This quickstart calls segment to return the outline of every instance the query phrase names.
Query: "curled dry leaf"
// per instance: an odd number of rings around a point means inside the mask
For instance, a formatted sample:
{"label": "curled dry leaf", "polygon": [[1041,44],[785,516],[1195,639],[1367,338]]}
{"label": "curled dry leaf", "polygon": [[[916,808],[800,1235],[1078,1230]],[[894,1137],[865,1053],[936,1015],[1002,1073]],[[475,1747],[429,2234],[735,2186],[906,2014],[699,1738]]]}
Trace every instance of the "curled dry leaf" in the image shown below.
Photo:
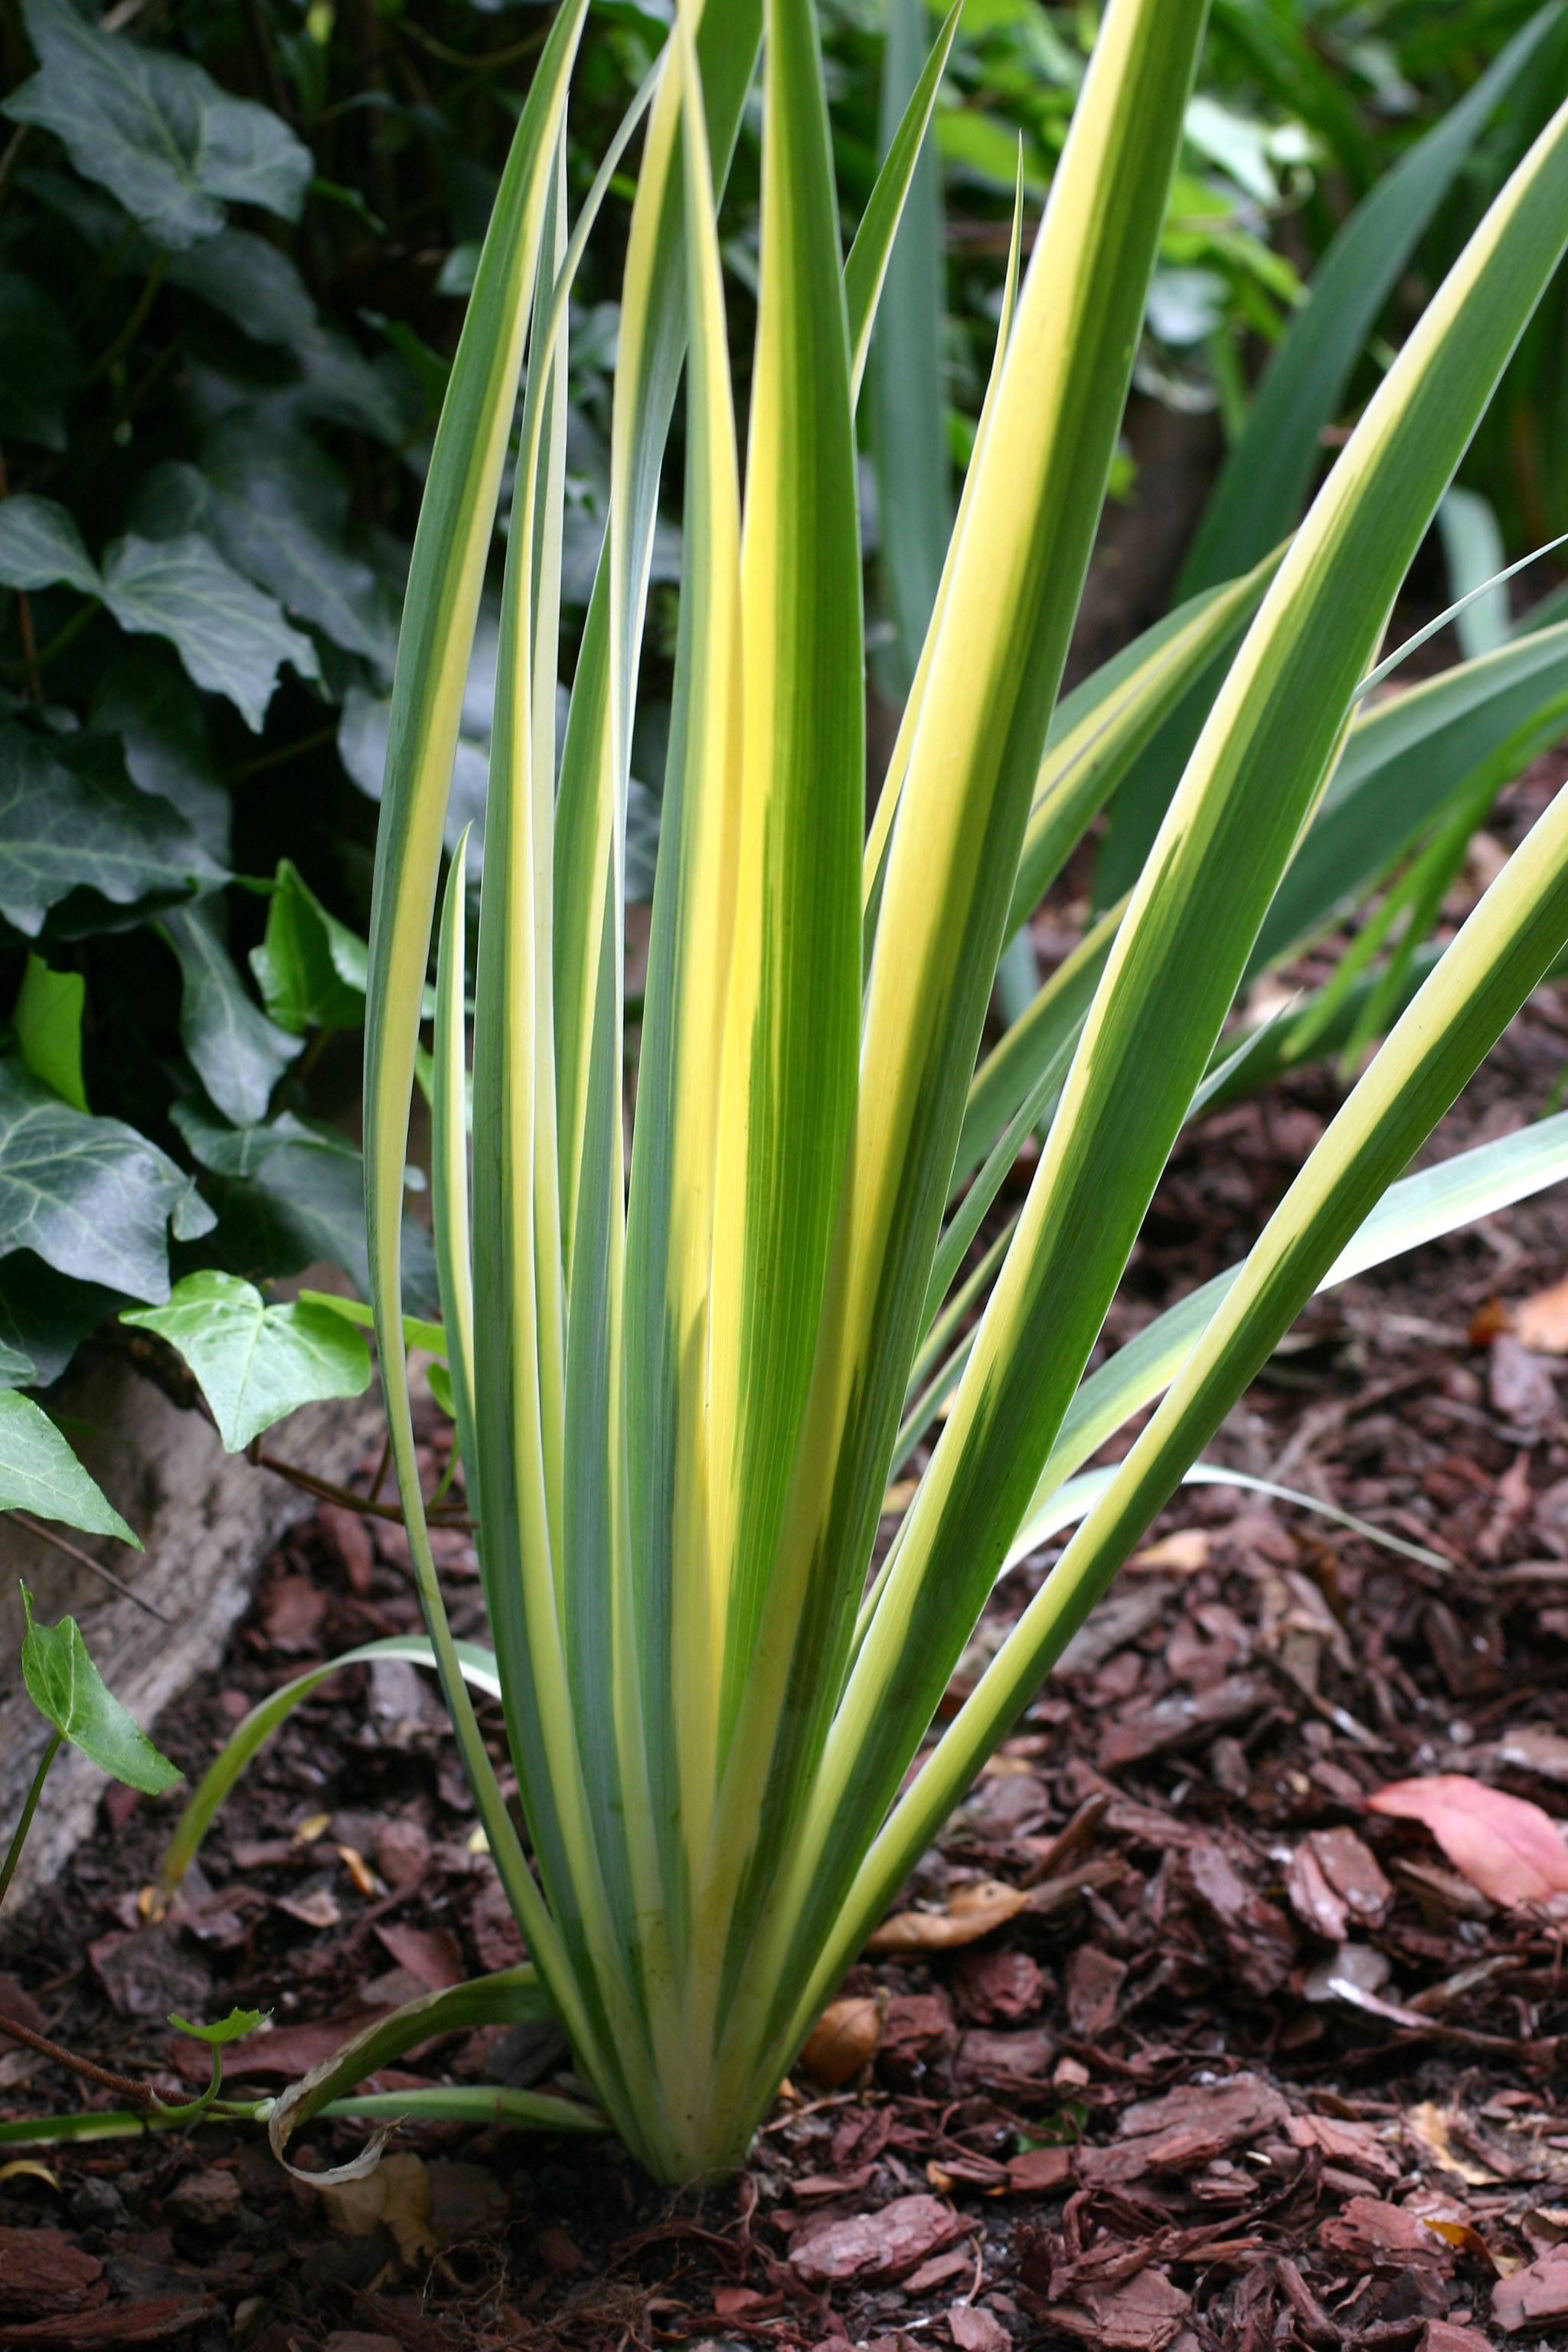
{"label": "curled dry leaf", "polygon": [[823,2087],[837,2088],[852,2079],[875,2055],[881,2035],[882,2005],[876,1998],[851,1996],[836,2000],[826,2009],[802,2050],[800,2064]]}
{"label": "curled dry leaf", "polygon": [[326,2182],[319,2191],[332,2228],[345,2237],[369,2236],[384,2225],[395,2242],[401,2260],[409,2267],[435,2252],[437,2242],[431,2228],[431,2189],[423,2159],[409,2152],[384,2157],[377,2169],[366,2178]]}
{"label": "curled dry leaf", "polygon": [[916,1951],[955,1948],[978,1940],[1024,1910],[1028,1905],[1028,1891],[993,1881],[982,1881],[957,1888],[943,1912],[909,1911],[892,1915],[869,1937],[867,1948],[877,1951]]}
{"label": "curled dry leaf", "polygon": [[1451,1864],[1492,1901],[1513,1908],[1568,1894],[1568,1852],[1558,1824],[1539,1806],[1489,1787],[1466,1775],[1445,1774],[1388,1784],[1366,1798],[1368,1811],[1419,1821],[1431,1832]]}

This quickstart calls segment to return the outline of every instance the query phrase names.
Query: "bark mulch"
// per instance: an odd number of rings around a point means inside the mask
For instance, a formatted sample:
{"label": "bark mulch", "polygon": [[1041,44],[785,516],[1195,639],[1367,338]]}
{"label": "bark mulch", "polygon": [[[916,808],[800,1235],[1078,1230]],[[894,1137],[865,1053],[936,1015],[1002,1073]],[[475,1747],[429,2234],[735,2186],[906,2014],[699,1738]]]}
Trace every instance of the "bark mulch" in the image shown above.
{"label": "bark mulch", "polygon": [[[1276,2346],[1453,2352],[1556,2341],[1568,2327],[1568,2116],[1558,2098],[1568,2021],[1567,1903],[1495,1901],[1415,1823],[1364,1810],[1385,1782],[1452,1773],[1568,1817],[1568,1335],[1561,1302],[1518,1312],[1568,1275],[1568,1221],[1551,1195],[1317,1302],[1213,1449],[1230,1465],[1312,1492],[1441,1554],[1443,1567],[1393,1554],[1302,1510],[1240,1490],[1190,1488],[1173,1507],[915,1878],[773,2111],[742,2179],[685,2200],[657,2192],[613,2147],[456,2130],[402,2134],[375,2178],[328,2197],[282,2173],[260,2140],[221,2130],[60,2149],[0,2174],[0,2350],[170,2344],[274,2352],[464,2352],[647,2347],[1103,2347],[1110,2352],[1262,2352]],[[146,1916],[164,1815],[118,1789],[66,1882],[6,1925],[0,2007],[119,2070],[195,2080],[205,2059],[163,2021],[262,2006],[272,2025],[233,2053],[232,2083],[274,2092],[376,2011],[519,1957],[427,1679],[383,1664],[329,1685],[251,1770],[168,1918]],[[310,1662],[415,1622],[400,1530],[327,1507],[278,1553],[216,1681],[157,1732],[193,1777],[256,1696]],[[1114,1340],[1246,1246],[1338,1099],[1322,1076],[1210,1120],[1173,1160],[1109,1337]],[[1568,1054],[1561,1002],[1549,991],[1514,1030],[1437,1148],[1478,1140],[1541,1109]],[[558,2038],[534,2028],[447,2038],[384,2081],[550,2083],[565,2063]],[[23,2048],[0,2052],[0,2105],[13,2114],[74,2105],[77,2086]],[[1046,1563],[1005,1586],[953,1684],[954,1704]],[[453,1532],[439,1537],[460,1631],[479,1630],[472,1550]],[[323,2164],[353,2152],[352,2132],[307,2134]]]}

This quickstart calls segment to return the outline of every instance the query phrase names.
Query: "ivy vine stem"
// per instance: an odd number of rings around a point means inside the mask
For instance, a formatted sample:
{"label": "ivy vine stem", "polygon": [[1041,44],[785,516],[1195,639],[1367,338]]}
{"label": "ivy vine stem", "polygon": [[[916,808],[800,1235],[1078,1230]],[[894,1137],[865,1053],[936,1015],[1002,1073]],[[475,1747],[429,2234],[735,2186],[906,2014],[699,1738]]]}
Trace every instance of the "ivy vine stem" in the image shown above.
{"label": "ivy vine stem", "polygon": [[[0,1867],[0,1903],[4,1900],[16,1871],[51,1765],[63,1741],[63,1734],[56,1730],[43,1751],[4,1863]],[[0,2027],[5,2027],[5,2021],[0,2018]]]}

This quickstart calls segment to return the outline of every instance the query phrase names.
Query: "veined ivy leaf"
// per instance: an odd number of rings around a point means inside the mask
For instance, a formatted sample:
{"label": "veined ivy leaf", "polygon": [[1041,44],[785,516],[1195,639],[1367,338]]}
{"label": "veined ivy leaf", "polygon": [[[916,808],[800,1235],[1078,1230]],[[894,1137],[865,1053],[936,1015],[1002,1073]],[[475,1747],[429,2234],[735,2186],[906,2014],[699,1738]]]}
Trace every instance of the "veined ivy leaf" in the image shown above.
{"label": "veined ivy leaf", "polygon": [[238,1453],[264,1431],[307,1402],[362,1394],[371,1378],[371,1360],[364,1343],[343,1319],[307,1302],[268,1306],[253,1285],[231,1274],[207,1269],[182,1279],[164,1306],[124,1312],[121,1322],[155,1332],[176,1349],[200,1385],[226,1450]]}
{"label": "veined ivy leaf", "polygon": [[53,971],[38,954],[29,952],[12,1024],[24,1067],[58,1097],[83,1114],[89,1109],[82,1073],[82,1028],[87,982],[80,973]]}
{"label": "veined ivy leaf", "polygon": [[168,280],[227,316],[252,340],[268,343],[290,344],[309,334],[316,324],[316,307],[292,257],[263,237],[246,230],[227,226],[175,257],[168,268]]}
{"label": "veined ivy leaf", "polygon": [[[188,1101],[175,1106],[172,1116],[197,1162],[213,1175],[209,1189],[219,1208],[219,1223],[214,1246],[233,1270],[281,1275],[300,1272],[316,1259],[342,1266],[363,1295],[370,1286],[364,1228],[363,1161],[359,1150],[337,1134],[285,1112],[267,1124],[237,1129],[224,1127]],[[404,1230],[404,1303],[412,1313],[436,1316],[440,1312],[433,1246],[426,1229],[409,1221]]]}
{"label": "veined ivy leaf", "polygon": [[118,734],[123,747],[126,772],[140,790],[167,801],[184,816],[195,835],[214,859],[226,864],[230,855],[232,797],[218,780],[197,695],[173,656],[151,647],[126,654],[111,665],[94,686],[89,721],[94,732]]}
{"label": "veined ivy leaf", "polygon": [[306,680],[321,676],[312,642],[289,625],[279,605],[235,570],[205,538],[193,534],[154,541],[132,534],[117,541],[107,551],[102,569],[102,593],[108,608],[127,632],[163,635],[173,643],[195,683],[230,698],[253,731],[259,731],[282,664],[289,663]]}
{"label": "veined ivy leaf", "polygon": [[23,16],[40,69],[3,103],[11,120],[41,127],[59,136],[79,173],[109,189],[162,246],[180,251],[224,227],[224,199],[256,205],[290,220],[298,218],[313,166],[309,152],[275,112],[227,95],[197,65],[142,46],[128,35],[106,35],[83,18],[68,0],[23,0]]}
{"label": "veined ivy leaf", "polygon": [[202,468],[211,499],[205,525],[230,562],[273,593],[288,609],[319,626],[333,643],[390,668],[396,649],[397,600],[371,566],[351,551],[347,540],[350,497],[348,482],[324,451],[301,433],[283,431],[244,409],[225,419],[208,435],[203,446]]}
{"label": "veined ivy leaf", "polygon": [[61,583],[95,597],[102,593],[100,575],[68,510],[57,501],[27,493],[17,493],[0,501],[0,583],[21,590],[40,590]]}
{"label": "veined ivy leaf", "polygon": [[325,909],[289,860],[280,861],[269,901],[264,941],[251,950],[249,959],[269,1015],[280,1027],[298,1037],[313,1029],[343,1030],[359,1028],[363,1023],[368,953],[364,941]]}
{"label": "veined ivy leaf", "polygon": [[5,352],[5,366],[0,373],[0,439],[26,440],[59,452],[67,446],[67,404],[80,374],[79,353],[64,313],[49,290],[16,270],[0,269],[0,348]]}
{"label": "veined ivy leaf", "polygon": [[83,1339],[126,1300],[124,1293],[96,1284],[71,1279],[43,1263],[32,1251],[22,1249],[0,1259],[0,1380],[16,1386],[44,1386],[56,1380],[65,1369]]}
{"label": "veined ivy leaf", "polygon": [[0,1511],[25,1510],[35,1516],[92,1533],[114,1536],[140,1550],[139,1540],[74,1454],[63,1434],[39,1406],[12,1389],[0,1389]]}
{"label": "veined ivy leaf", "polygon": [[224,873],[173,808],[136,789],[125,774],[120,747],[109,737],[45,735],[19,724],[0,726],[0,913],[27,936],[37,935],[48,909],[79,889],[91,889],[116,905],[126,906],[155,894],[173,895],[190,883],[222,881]]}
{"label": "veined ivy leaf", "polygon": [[214,1223],[185,1173],[156,1146],[120,1120],[81,1115],[16,1066],[0,1063],[0,1259],[27,1249],[62,1274],[156,1303],[169,1297],[167,1239],[170,1223],[183,1208],[186,1238]]}
{"label": "veined ivy leaf", "polygon": [[52,1629],[34,1622],[32,1596],[22,1589],[27,1628],[21,1651],[24,1682],[32,1703],[66,1739],[119,1781],[150,1795],[162,1794],[177,1784],[184,1776],[154,1746],[107,1687],[93,1664],[74,1619],[67,1617]]}
{"label": "veined ivy leaf", "polygon": [[209,908],[205,904],[172,910],[160,923],[179,961],[182,973],[181,1040],[208,1095],[224,1115],[240,1126],[264,1118],[277,1080],[300,1050],[298,1041],[275,1026],[253,1003],[216,929]]}

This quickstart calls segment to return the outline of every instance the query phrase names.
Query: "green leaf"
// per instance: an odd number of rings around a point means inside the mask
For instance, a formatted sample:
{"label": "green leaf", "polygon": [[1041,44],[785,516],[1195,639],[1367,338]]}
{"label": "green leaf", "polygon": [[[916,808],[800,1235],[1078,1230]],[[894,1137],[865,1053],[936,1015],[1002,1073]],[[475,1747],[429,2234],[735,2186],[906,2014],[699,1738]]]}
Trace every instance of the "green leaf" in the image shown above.
{"label": "green leaf", "polygon": [[367,948],[355,933],[328,912],[289,859],[280,861],[269,902],[264,942],[252,950],[249,960],[270,1017],[294,1037],[313,1030],[357,1030],[363,1023]]}
{"label": "green leaf", "polygon": [[79,362],[75,341],[62,310],[46,289],[13,269],[0,268],[0,345],[7,358],[0,381],[0,438],[30,441],[59,452],[67,446],[67,403],[79,378]]}
{"label": "green leaf", "polygon": [[163,1794],[184,1776],[151,1742],[103,1682],[92,1662],[74,1619],[67,1617],[52,1629],[34,1622],[32,1597],[24,1586],[23,1596],[27,1628],[22,1646],[22,1669],[26,1690],[36,1707],[61,1736],[118,1781],[150,1795]]}
{"label": "green leaf", "polygon": [[351,488],[345,478],[318,445],[298,431],[283,431],[245,410],[222,420],[203,444],[202,470],[211,501],[203,523],[231,563],[272,592],[289,610],[319,626],[333,643],[389,668],[396,647],[396,603],[383,579],[347,543]]}
{"label": "green leaf", "polygon": [[[942,192],[933,146],[928,138],[914,168],[890,256],[870,348],[869,409],[881,540],[880,564],[885,597],[896,635],[891,658],[900,694],[909,691],[943,571],[953,510],[942,371],[944,287]],[[889,0],[886,16],[880,136],[883,156],[890,153],[907,107],[920,88],[925,58],[926,11],[922,0]]]}
{"label": "green leaf", "polygon": [[178,1352],[202,1388],[226,1450],[237,1453],[268,1427],[308,1402],[362,1394],[371,1380],[371,1360],[364,1343],[343,1319],[305,1302],[268,1307],[254,1286],[232,1275],[207,1269],[182,1279],[164,1306],[123,1312],[121,1321],[161,1335]]}
{"label": "green leaf", "polygon": [[191,1180],[154,1144],[118,1119],[84,1117],[17,1068],[0,1063],[0,1259],[26,1249],[63,1274],[156,1303],[168,1296],[167,1234],[171,1219],[191,1193]]}
{"label": "green leaf", "polygon": [[113,1536],[140,1550],[139,1539],[88,1474],[56,1425],[37,1405],[12,1389],[0,1389],[0,1511],[21,1510],[91,1533]]}
{"label": "green leaf", "polygon": [[181,816],[163,803],[138,790],[126,775],[119,746],[109,737],[41,735],[16,724],[0,728],[0,913],[29,937],[37,935],[48,909],[81,888],[94,891],[119,907],[147,898],[178,894],[186,884],[226,878]]}
{"label": "green leaf", "polygon": [[0,1259],[0,1379],[20,1386],[46,1386],[64,1370],[83,1339],[124,1300],[124,1294],[101,1285],[72,1279],[48,1266],[30,1250],[22,1249]]}
{"label": "green leaf", "polygon": [[1371,333],[1420,238],[1503,96],[1518,79],[1561,12],[1555,5],[1539,8],[1458,104],[1383,178],[1337,235],[1311,280],[1308,298],[1271,354],[1242,433],[1230,451],[1184,569],[1177,593],[1185,595],[1235,575],[1257,562],[1293,527],[1320,457],[1320,431],[1333,418]]}
{"label": "green leaf", "polygon": [[[271,1275],[295,1274],[318,1259],[342,1266],[362,1293],[369,1287],[364,1226],[363,1160],[359,1151],[342,1137],[284,1113],[268,1123],[237,1129],[221,1126],[191,1103],[176,1105],[172,1116],[195,1159],[218,1180],[209,1188],[218,1204],[220,1252],[234,1270]],[[430,1237],[421,1226],[405,1222],[405,1301],[412,1311],[433,1316],[439,1306]]]}
{"label": "green leaf", "polygon": [[107,187],[163,247],[182,251],[224,226],[224,200],[257,205],[289,220],[298,219],[312,169],[311,155],[278,116],[264,107],[229,97],[195,64],[142,46],[128,36],[105,35],[85,20],[67,0],[24,0],[23,16],[40,69],[3,102],[12,121],[44,128],[59,137],[82,176]]}
{"label": "green leaf", "polygon": [[82,1024],[87,983],[81,973],[53,971],[40,956],[29,953],[13,1017],[13,1026],[24,1067],[73,1108],[85,1114],[89,1109],[82,1076]]}
{"label": "green leaf", "polygon": [[263,1119],[277,1081],[300,1052],[298,1041],[273,1024],[252,1001],[216,930],[208,904],[171,911],[160,923],[179,961],[182,972],[181,1040],[211,1100],[237,1126]]}
{"label": "green leaf", "polygon": [[170,2013],[166,2021],[178,2032],[215,2048],[225,2046],[255,2032],[269,2015],[271,2011],[235,2008],[226,2018],[213,2024],[195,2023],[176,2013]]}
{"label": "green leaf", "polygon": [[226,864],[230,855],[232,796],[219,782],[197,693],[173,656],[153,648],[139,648],[111,664],[94,687],[89,721],[95,732],[118,734],[123,745],[126,772],[140,790],[168,801],[180,813],[212,857]]}
{"label": "green leaf", "polygon": [[1508,554],[1495,511],[1488,500],[1477,492],[1458,486],[1449,488],[1438,508],[1437,522],[1447,569],[1450,596],[1463,608],[1451,615],[1462,654],[1472,660],[1506,644],[1510,635],[1509,595],[1500,577],[1508,564]]}
{"label": "green leaf", "polygon": [[319,665],[313,644],[289,625],[279,604],[237,572],[204,537],[191,533],[157,541],[129,534],[107,550],[102,571],[102,597],[118,623],[130,633],[160,635],[173,643],[194,682],[231,700],[253,731],[259,731],[281,667],[287,662],[307,681],[320,678]]}
{"label": "green leaf", "polygon": [[253,340],[268,343],[293,343],[310,333],[316,324],[316,307],[295,263],[288,253],[251,232],[229,226],[174,257],[167,270],[168,282],[196,296],[228,317]]}
{"label": "green leaf", "polygon": [[95,597],[102,593],[100,576],[68,509],[55,500],[20,492],[0,501],[0,583],[22,590],[40,590],[61,583]]}

